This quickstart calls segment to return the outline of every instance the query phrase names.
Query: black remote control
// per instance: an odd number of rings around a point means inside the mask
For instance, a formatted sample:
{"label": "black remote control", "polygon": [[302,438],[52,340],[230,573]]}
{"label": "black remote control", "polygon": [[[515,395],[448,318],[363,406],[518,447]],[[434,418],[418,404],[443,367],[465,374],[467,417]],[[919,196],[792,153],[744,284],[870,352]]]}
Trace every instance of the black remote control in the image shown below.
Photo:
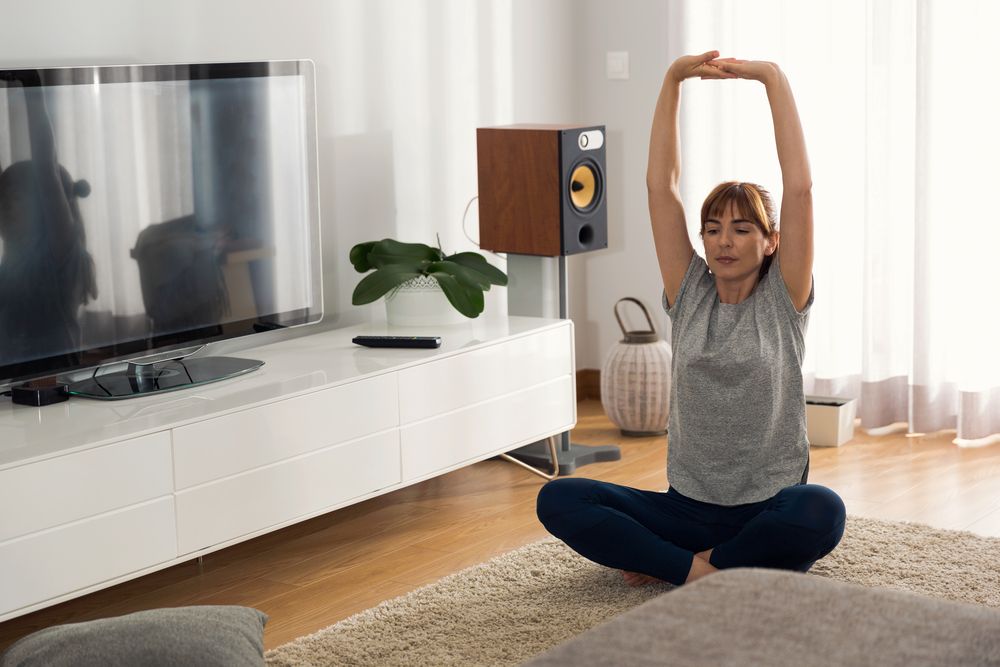
{"label": "black remote control", "polygon": [[361,335],[353,337],[352,342],[356,344],[368,347],[397,348],[438,348],[441,344],[441,338],[436,336],[396,336]]}

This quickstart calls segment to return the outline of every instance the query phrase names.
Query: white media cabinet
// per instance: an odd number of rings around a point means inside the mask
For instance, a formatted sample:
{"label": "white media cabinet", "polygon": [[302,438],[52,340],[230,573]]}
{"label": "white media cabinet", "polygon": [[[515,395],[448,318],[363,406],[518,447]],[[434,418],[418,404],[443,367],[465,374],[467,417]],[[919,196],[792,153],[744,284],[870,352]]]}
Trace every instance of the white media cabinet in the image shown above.
{"label": "white media cabinet", "polygon": [[[512,316],[494,323],[476,322],[428,330],[366,325],[333,329],[231,354],[265,361],[263,368],[238,378],[155,396],[107,402],[80,398],[40,408],[12,404],[9,399],[0,399],[0,621],[131,579],[569,430],[576,422],[573,322],[567,320]],[[359,334],[441,335],[439,349],[368,349],[350,343]]]}

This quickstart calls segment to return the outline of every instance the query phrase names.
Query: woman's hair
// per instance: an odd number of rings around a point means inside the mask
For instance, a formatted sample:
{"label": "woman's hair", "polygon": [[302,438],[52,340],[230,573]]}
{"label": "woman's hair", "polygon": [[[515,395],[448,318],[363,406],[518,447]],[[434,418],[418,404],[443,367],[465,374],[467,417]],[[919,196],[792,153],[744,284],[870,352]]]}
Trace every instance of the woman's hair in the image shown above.
{"label": "woman's hair", "polygon": [[[720,184],[714,188],[704,201],[701,211],[700,235],[704,234],[706,223],[709,218],[720,219],[733,203],[740,217],[751,221],[758,226],[766,238],[771,238],[777,233],[777,217],[773,201],[769,192],[760,185],[748,182],[728,181]],[[759,276],[763,277],[767,272],[773,259],[773,253],[764,257]]]}

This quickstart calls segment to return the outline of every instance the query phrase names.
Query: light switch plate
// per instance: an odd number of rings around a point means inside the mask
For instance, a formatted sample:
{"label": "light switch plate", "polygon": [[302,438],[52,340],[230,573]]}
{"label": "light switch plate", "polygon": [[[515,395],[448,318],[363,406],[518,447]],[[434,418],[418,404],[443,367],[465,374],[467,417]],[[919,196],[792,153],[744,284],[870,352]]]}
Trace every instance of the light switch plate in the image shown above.
{"label": "light switch plate", "polygon": [[629,80],[629,53],[626,51],[608,51],[606,54],[606,79]]}

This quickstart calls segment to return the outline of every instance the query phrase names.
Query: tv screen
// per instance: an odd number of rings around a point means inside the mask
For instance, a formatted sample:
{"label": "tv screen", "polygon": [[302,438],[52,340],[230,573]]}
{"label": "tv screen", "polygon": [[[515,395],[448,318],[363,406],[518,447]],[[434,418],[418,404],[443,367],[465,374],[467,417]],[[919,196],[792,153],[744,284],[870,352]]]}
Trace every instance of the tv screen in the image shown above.
{"label": "tv screen", "polygon": [[65,373],[131,357],[318,321],[322,315],[314,77],[311,61],[260,62],[0,70],[0,383]]}

